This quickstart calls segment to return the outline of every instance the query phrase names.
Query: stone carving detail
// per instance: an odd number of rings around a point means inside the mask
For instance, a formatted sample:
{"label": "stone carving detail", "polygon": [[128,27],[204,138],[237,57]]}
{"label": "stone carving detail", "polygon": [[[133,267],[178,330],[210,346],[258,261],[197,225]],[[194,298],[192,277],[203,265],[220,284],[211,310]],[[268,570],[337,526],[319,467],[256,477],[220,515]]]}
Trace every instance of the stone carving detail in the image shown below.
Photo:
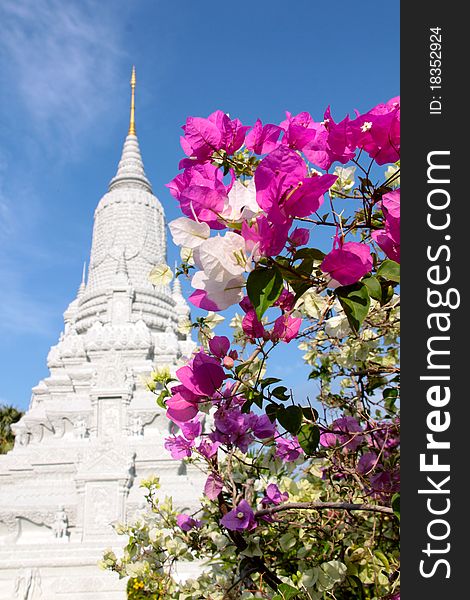
{"label": "stone carving detail", "polygon": [[22,568],[19,572],[16,579],[14,589],[15,599],[22,600],[38,600],[42,599],[41,580],[40,572],[38,568],[33,569],[31,568]]}
{"label": "stone carving detail", "polygon": [[53,528],[54,535],[58,540],[63,541],[68,541],[69,532],[68,531],[68,518],[63,506],[60,506],[57,512],[56,512],[52,528]]}
{"label": "stone carving detail", "polygon": [[134,437],[143,437],[143,420],[141,414],[135,414],[130,416],[129,425],[129,434]]}

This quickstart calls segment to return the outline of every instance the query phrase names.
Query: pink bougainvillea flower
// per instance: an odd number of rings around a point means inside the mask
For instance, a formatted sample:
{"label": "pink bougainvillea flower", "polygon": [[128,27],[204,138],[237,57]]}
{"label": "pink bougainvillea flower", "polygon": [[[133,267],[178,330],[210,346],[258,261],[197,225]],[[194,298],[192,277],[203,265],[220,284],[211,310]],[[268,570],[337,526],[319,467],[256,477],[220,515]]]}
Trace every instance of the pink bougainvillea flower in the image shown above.
{"label": "pink bougainvillea flower", "polygon": [[217,110],[209,116],[207,120],[215,125],[220,133],[220,142],[217,149],[223,149],[230,155],[237,151],[244,143],[246,131],[251,128],[248,126],[243,126],[239,119],[231,119],[227,114],[220,110]]}
{"label": "pink bougainvillea flower", "polygon": [[276,427],[274,423],[272,423],[267,415],[259,415],[252,414],[251,428],[255,436],[259,439],[266,439],[274,437],[276,433]]}
{"label": "pink bougainvillea flower", "polygon": [[208,459],[211,458],[217,454],[217,451],[221,443],[217,441],[216,442],[212,442],[207,439],[203,439],[197,447],[197,451],[203,456]]}
{"label": "pink bougainvillea flower", "polygon": [[279,143],[278,140],[282,130],[279,126],[272,124],[267,124],[263,126],[261,120],[258,119],[250,132],[247,134],[245,142],[247,149],[259,155],[268,153],[275,149]]}
{"label": "pink bougainvillea flower", "polygon": [[249,340],[253,340],[259,338],[264,338],[266,331],[263,325],[259,320],[254,309],[249,309],[245,315],[242,321],[242,329],[245,335]]}
{"label": "pink bougainvillea flower", "polygon": [[311,115],[307,112],[302,112],[297,115],[292,116],[290,112],[286,112],[286,120],[280,123],[280,127],[284,130],[285,133],[282,140],[282,143],[287,145],[294,150],[303,150],[304,147],[316,137],[316,131],[315,124]]}
{"label": "pink bougainvillea flower", "polygon": [[330,428],[331,431],[325,431],[320,436],[320,443],[326,447],[332,447],[338,445],[342,446],[344,449],[353,451],[357,449],[364,441],[363,429],[355,418],[350,416],[346,416],[335,420],[331,423]]}
{"label": "pink bougainvillea flower", "polygon": [[374,468],[377,464],[377,455],[373,452],[367,452],[361,456],[358,462],[356,469],[358,473],[362,475],[366,475],[370,473]]}
{"label": "pink bougainvillea flower", "polygon": [[287,192],[291,191],[299,182],[307,176],[307,168],[305,163],[298,153],[284,145],[281,145],[271,152],[261,161],[256,170],[255,175],[255,181],[258,205],[268,213],[276,202],[277,204],[280,198]]}
{"label": "pink bougainvillea flower", "polygon": [[293,248],[300,246],[306,245],[309,240],[310,234],[309,230],[305,228],[301,228],[297,227],[289,234],[289,241]]}
{"label": "pink bougainvillea flower", "polygon": [[220,149],[222,138],[222,133],[215,123],[206,118],[198,117],[188,117],[185,124],[182,128],[185,136],[180,138],[181,145],[186,155],[195,158],[200,161],[209,160],[215,150]]}
{"label": "pink bougainvillea flower", "polygon": [[267,217],[270,222],[279,225],[290,221],[294,218],[305,217],[315,212],[323,202],[323,195],[333,184],[338,179],[336,175],[319,175],[308,177],[306,164],[296,151],[281,145],[262,160],[255,173],[256,197],[258,205],[267,213]]}
{"label": "pink bougainvillea flower", "polygon": [[299,444],[296,436],[292,436],[292,438],[288,439],[281,437],[277,438],[275,442],[276,446],[275,456],[286,462],[291,462],[297,460],[303,452]]}
{"label": "pink bougainvillea flower", "polygon": [[355,120],[351,122],[351,127],[354,133],[356,146],[366,151],[375,161],[379,166],[389,162],[396,162],[400,157],[400,97],[390,99],[387,103],[378,105],[366,113],[358,116]]}
{"label": "pink bougainvillea flower", "polygon": [[342,286],[350,285],[357,282],[365,275],[371,271],[373,263],[369,245],[358,242],[347,242],[336,248],[326,255],[321,265],[321,270],[329,275]]}
{"label": "pink bougainvillea flower", "polygon": [[209,348],[212,354],[218,358],[222,358],[227,355],[230,348],[230,340],[225,336],[215,336],[209,340]]}
{"label": "pink bougainvillea flower", "polygon": [[283,249],[287,240],[289,230],[291,226],[291,221],[279,222],[275,224],[271,222],[264,215],[257,217],[255,222],[250,225],[243,221],[241,233],[246,242],[246,247],[255,255],[257,251],[260,256],[274,256],[280,253]]}
{"label": "pink bougainvillea flower", "polygon": [[170,452],[173,459],[182,459],[186,457],[190,457],[192,453],[192,443],[185,439],[181,436],[174,436],[166,439],[164,445],[166,449]]}
{"label": "pink bougainvillea flower", "polygon": [[176,371],[176,376],[183,385],[187,389],[197,396],[208,397],[212,397],[216,391],[222,384],[225,378],[225,373],[218,360],[200,351],[192,359],[189,363]]}
{"label": "pink bougainvillea flower", "polygon": [[181,531],[187,532],[194,528],[198,528],[202,527],[202,520],[197,520],[190,516],[183,513],[177,515],[176,519],[178,526],[183,530]]}
{"label": "pink bougainvillea flower", "polygon": [[244,498],[237,506],[221,518],[221,524],[231,531],[242,531],[247,530],[249,531],[256,528],[256,522],[254,516],[254,512]]}
{"label": "pink bougainvillea flower", "polygon": [[278,317],[275,321],[274,326],[271,333],[271,340],[281,340],[288,343],[295,338],[298,333],[302,320],[301,318],[295,317],[285,314]]}
{"label": "pink bougainvillea flower", "polygon": [[301,218],[306,217],[316,212],[323,203],[324,199],[324,195],[336,181],[337,175],[326,174],[321,176],[317,175],[309,178],[302,179],[288,196],[281,206],[282,211],[291,218]]}
{"label": "pink bougainvillea flower", "polygon": [[194,419],[189,421],[179,423],[180,428],[183,435],[188,441],[193,441],[202,434],[202,422],[198,419]]}
{"label": "pink bougainvillea flower", "polygon": [[279,306],[282,311],[289,311],[293,310],[295,297],[293,293],[289,292],[285,287],[281,293],[277,300],[274,302],[274,306]]}
{"label": "pink bougainvillea flower", "polygon": [[289,496],[288,492],[281,492],[276,484],[272,483],[267,486],[265,494],[261,501],[262,505],[267,506],[271,504],[278,505],[288,500]]}
{"label": "pink bougainvillea flower", "polygon": [[372,233],[372,237],[377,243],[389,258],[400,263],[400,188],[383,196],[381,204],[385,222],[385,229],[377,230]]}
{"label": "pink bougainvillea flower", "polygon": [[231,186],[226,187],[222,180],[223,176],[220,170],[209,162],[205,164],[197,164],[186,169],[183,173],[176,176],[167,186],[174,197],[179,201],[182,212],[189,218],[207,223],[213,229],[221,229],[226,226],[218,220],[218,215],[223,209]]}
{"label": "pink bougainvillea flower", "polygon": [[183,422],[189,421],[197,415],[198,411],[198,404],[200,397],[182,385],[176,385],[172,387],[171,392],[172,396],[167,401],[167,415],[169,419],[179,425]]}
{"label": "pink bougainvillea flower", "polygon": [[211,473],[208,477],[205,484],[204,491],[205,496],[210,500],[215,500],[219,494],[222,490],[224,484],[222,478],[216,473]]}

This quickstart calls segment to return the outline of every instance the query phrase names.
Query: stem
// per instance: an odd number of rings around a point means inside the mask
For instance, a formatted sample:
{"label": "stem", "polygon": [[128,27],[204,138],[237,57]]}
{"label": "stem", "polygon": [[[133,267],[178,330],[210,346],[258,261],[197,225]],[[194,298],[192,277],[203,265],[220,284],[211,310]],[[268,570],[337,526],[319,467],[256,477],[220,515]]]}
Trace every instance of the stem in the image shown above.
{"label": "stem", "polygon": [[351,511],[359,510],[364,511],[376,512],[393,515],[393,509],[388,507],[363,503],[359,504],[355,503],[337,502],[328,502],[314,501],[312,502],[299,502],[287,503],[277,506],[257,511],[254,516],[257,518],[267,515],[271,515],[280,512],[288,510],[316,510],[331,509]]}

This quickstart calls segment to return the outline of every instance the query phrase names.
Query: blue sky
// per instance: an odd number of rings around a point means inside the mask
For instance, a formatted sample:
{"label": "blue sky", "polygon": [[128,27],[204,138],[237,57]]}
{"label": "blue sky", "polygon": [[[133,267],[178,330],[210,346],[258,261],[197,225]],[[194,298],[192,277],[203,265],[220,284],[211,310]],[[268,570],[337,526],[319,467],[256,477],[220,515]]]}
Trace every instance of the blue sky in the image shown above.
{"label": "blue sky", "polygon": [[[399,93],[399,2],[294,1],[260,0],[251,4],[182,0],[178,3],[155,0],[108,0],[1,0],[0,9],[0,243],[0,401],[27,408],[31,387],[47,374],[46,355],[62,328],[62,314],[80,283],[82,265],[89,255],[94,209],[115,171],[128,125],[129,79],[132,63],[137,69],[137,131],[148,177],[170,220],[179,214],[164,185],[176,174],[178,161],[182,154],[179,145],[180,127],[188,115],[206,116],[218,107],[250,125],[259,117],[265,122],[280,122],[286,109],[294,113],[307,110],[320,120],[328,103],[338,120],[355,109],[364,110]],[[299,355],[286,347],[273,375],[286,376],[293,386],[297,381]],[[175,248],[169,247],[170,265],[176,256]],[[312,389],[298,387],[298,391],[312,393]]]}

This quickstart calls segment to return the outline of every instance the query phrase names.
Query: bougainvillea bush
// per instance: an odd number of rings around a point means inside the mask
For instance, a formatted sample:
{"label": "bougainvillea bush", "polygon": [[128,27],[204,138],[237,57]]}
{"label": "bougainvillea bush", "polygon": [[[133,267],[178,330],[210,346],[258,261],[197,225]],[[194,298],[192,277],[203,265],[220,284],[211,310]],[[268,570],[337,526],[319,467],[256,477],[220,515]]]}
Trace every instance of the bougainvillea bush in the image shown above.
{"label": "bougainvillea bush", "polygon": [[[122,560],[107,551],[103,564],[138,583],[150,597],[185,599],[388,599],[399,599],[399,368],[398,364],[400,227],[399,159],[400,155],[400,103],[396,97],[365,112],[336,122],[328,108],[319,122],[306,112],[287,116],[279,125],[257,122],[250,127],[218,110],[206,118],[189,117],[183,128],[181,171],[168,185],[183,214],[168,225],[175,243],[181,247],[182,262],[175,275],[189,278],[193,291],[188,300],[203,312],[194,324],[182,317],[180,329],[198,329],[199,347],[174,376],[164,370],[154,373],[150,386],[176,429],[164,445],[173,458],[195,463],[208,474],[200,509],[193,514],[175,512],[170,499],[158,499],[158,480],[143,482],[151,510],[133,524],[119,527],[130,539]],[[292,362],[304,360],[310,367],[308,396],[297,397],[275,374],[272,358],[278,345],[291,345]],[[173,576],[176,563],[188,560],[202,561],[200,578],[181,583]],[[158,265],[151,276],[157,285],[168,281],[168,270]],[[231,336],[219,334],[223,314],[230,315]]]}

